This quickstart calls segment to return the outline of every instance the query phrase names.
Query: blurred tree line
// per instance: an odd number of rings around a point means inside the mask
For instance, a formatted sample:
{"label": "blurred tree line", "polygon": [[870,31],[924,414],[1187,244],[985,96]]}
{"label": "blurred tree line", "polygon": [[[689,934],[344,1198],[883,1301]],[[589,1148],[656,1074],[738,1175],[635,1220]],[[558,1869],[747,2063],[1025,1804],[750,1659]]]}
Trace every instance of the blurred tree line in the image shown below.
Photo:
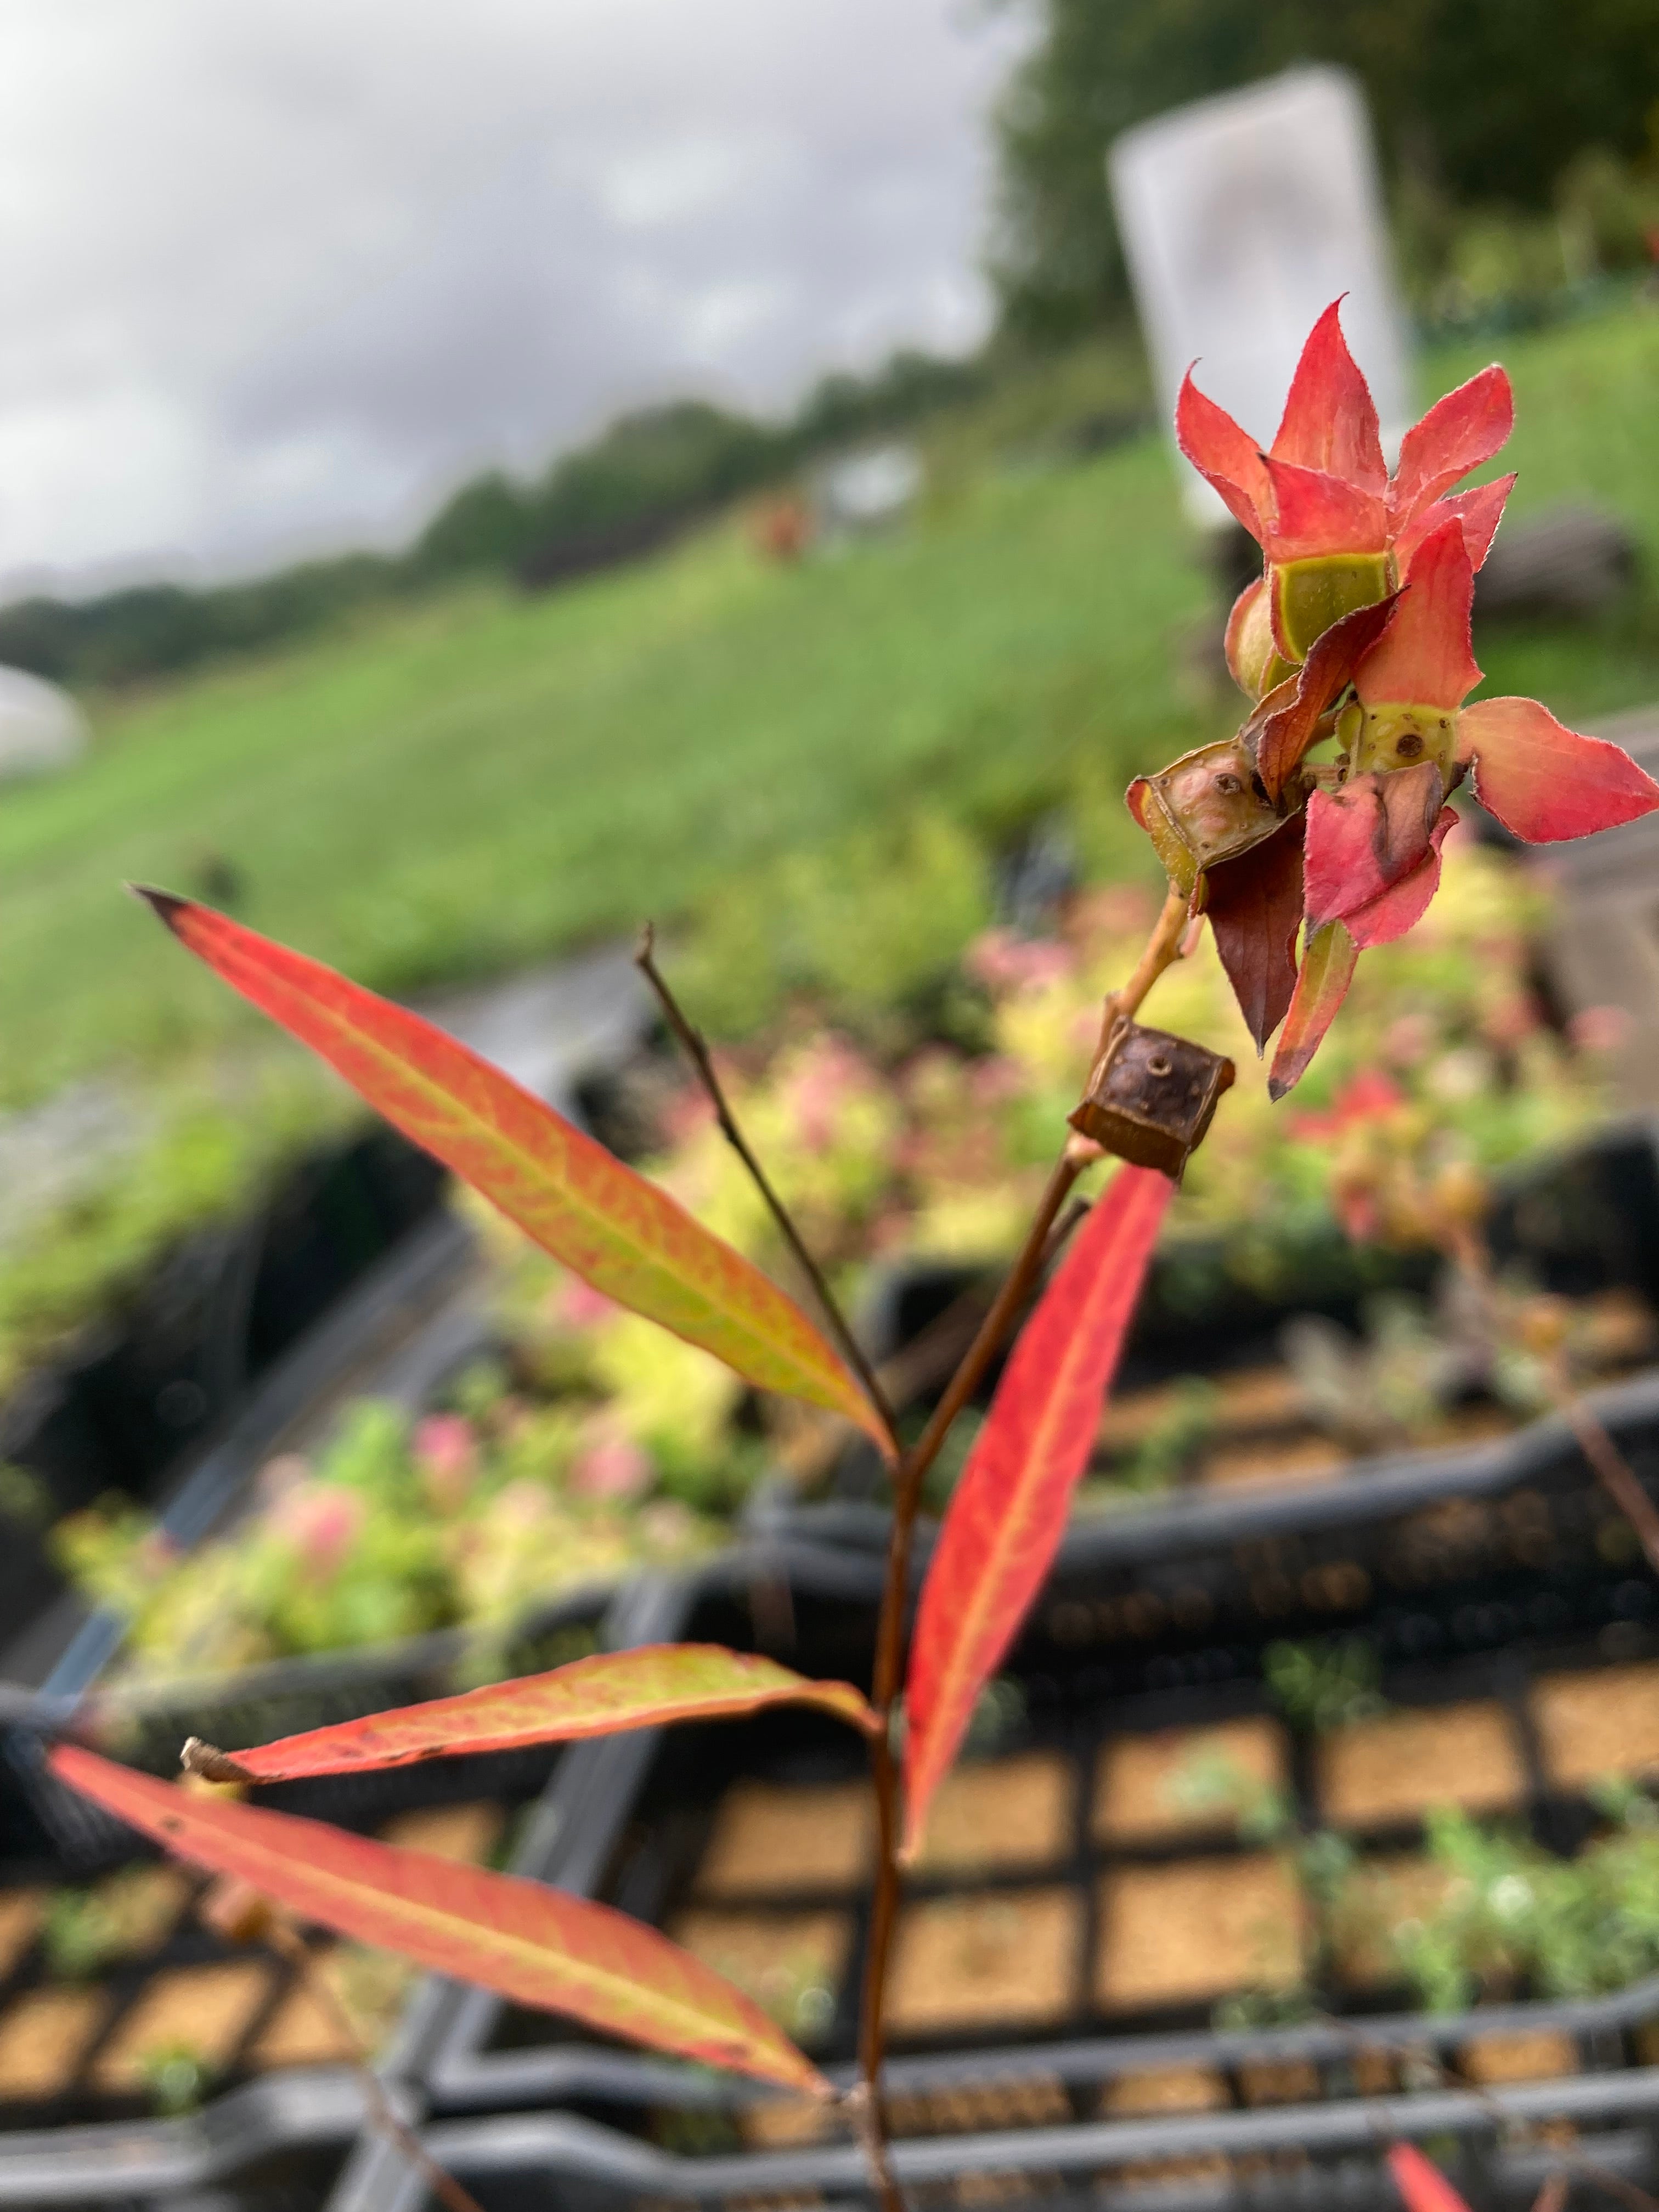
{"label": "blurred tree line", "polygon": [[1128,289],[1104,183],[1105,149],[1121,131],[1171,106],[1312,60],[1340,64],[1355,71],[1368,93],[1412,278],[1428,287],[1450,265],[1460,210],[1482,210],[1490,223],[1565,213],[1607,258],[1640,258],[1647,222],[1659,219],[1659,0],[1005,0],[1036,15],[1037,38],[1005,95],[998,117],[1000,187],[994,266],[1008,329],[1039,342],[1070,338],[1123,310]]}
{"label": "blurred tree line", "polygon": [[539,479],[520,483],[496,471],[462,486],[401,555],[354,554],[304,563],[255,580],[201,590],[173,585],[139,586],[77,602],[40,595],[0,609],[0,662],[82,687],[173,673],[210,659],[301,636],[365,604],[430,589],[469,574],[512,574],[532,586],[605,566],[644,550],[741,495],[787,479],[805,464],[852,438],[897,429],[938,406],[979,392],[987,376],[982,365],[902,351],[867,378],[837,374],[822,380],[791,419],[769,423],[696,400],[627,414],[587,445],[558,457]]}

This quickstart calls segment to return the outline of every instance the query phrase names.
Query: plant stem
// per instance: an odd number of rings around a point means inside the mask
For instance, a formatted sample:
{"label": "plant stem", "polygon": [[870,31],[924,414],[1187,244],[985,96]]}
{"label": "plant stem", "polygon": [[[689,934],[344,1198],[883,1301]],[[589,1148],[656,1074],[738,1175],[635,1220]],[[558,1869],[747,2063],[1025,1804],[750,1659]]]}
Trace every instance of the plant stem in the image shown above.
{"label": "plant stem", "polygon": [[372,2121],[423,2177],[432,2191],[449,2212],[483,2212],[475,2197],[429,2155],[416,2134],[394,2110],[379,2075],[363,2054],[356,2027],[308,1946],[295,1929],[274,1912],[264,1930],[264,1942],[294,1968],[297,1979],[338,2037],[343,2051],[358,2075]]}
{"label": "plant stem", "polygon": [[736,1121],[714,1066],[706,1040],[684,1013],[655,962],[653,926],[648,922],[643,927],[633,958],[653,991],[671,1029],[685,1054],[713,1107],[722,1133],[744,1166],[795,1260],[808,1279],[818,1305],[838,1344],[886,1430],[896,1456],[902,1449],[895,1413],[875,1369],[847,1322],[822,1271]]}
{"label": "plant stem", "polygon": [[898,1856],[898,1776],[892,1747],[892,1718],[899,1686],[912,1541],[925,1478],[957,1417],[973,1393],[1041,1273],[1056,1220],[1077,1177],[1100,1153],[1097,1146],[1074,1136],[1055,1164],[1018,1255],[920,1437],[902,1459],[895,1475],[893,1513],[871,1693],[881,1726],[872,1745],[872,1771],[877,1805],[878,1854],[866,1947],[859,2029],[860,2125],[887,2212],[902,2212],[902,2202],[888,2163],[878,2082],[884,2047],[884,1993],[900,1887]]}
{"label": "plant stem", "polygon": [[[926,1475],[1053,1255],[1081,1215],[1075,1208],[1060,1222],[1061,1212],[1079,1174],[1103,1154],[1091,1140],[1073,1134],[1053,1169],[1019,1252],[915,1443],[906,1451],[901,1445],[894,1409],[879,1377],[843,1318],[822,1272],[735,1121],[703,1037],[685,1015],[655,963],[653,929],[647,923],[634,957],[712,1104],[722,1133],[740,1158],[808,1281],[839,1345],[883,1421],[894,1446],[893,1509],[871,1692],[881,1725],[872,1743],[872,1776],[877,1810],[878,1851],[860,2014],[857,2086],[848,2100],[884,2212],[904,2212],[903,2199],[890,2166],[879,2084],[884,2047],[884,1995],[899,1895],[899,1777],[892,1744],[894,1714],[899,1691],[913,1537]],[[1188,918],[1187,897],[1172,887],[1139,960],[1127,983],[1105,1000],[1103,1037],[1117,1019],[1133,1018],[1159,975],[1178,957]]]}
{"label": "plant stem", "polygon": [[1172,884],[1137,966],[1126,983],[1106,997],[1101,1035],[1103,1045],[1116,1020],[1133,1018],[1157,980],[1181,955],[1181,947],[1189,919],[1188,896]]}
{"label": "plant stem", "polygon": [[[1568,1423],[1597,1481],[1629,1523],[1651,1569],[1659,1575],[1659,1510],[1597,1416],[1591,1410],[1571,1382],[1564,1355],[1558,1352],[1540,1362],[1552,1405]],[[1490,1340],[1495,1343],[1503,1331],[1498,1314],[1498,1290],[1487,1241],[1478,1226],[1459,1224],[1442,1247],[1477,1291]]]}

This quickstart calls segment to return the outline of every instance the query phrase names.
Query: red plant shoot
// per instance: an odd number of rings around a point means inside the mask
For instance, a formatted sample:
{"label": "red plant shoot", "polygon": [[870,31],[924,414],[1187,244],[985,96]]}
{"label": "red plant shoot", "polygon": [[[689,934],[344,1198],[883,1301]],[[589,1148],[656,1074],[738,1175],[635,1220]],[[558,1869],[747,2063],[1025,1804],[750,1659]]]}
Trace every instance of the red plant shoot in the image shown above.
{"label": "red plant shoot", "polygon": [[[982,1689],[1015,1638],[1059,1546],[1181,1164],[1208,1121],[1154,1088],[1202,1048],[1151,1030],[1139,1128],[1158,1131],[1171,1174],[1121,1165],[1043,1290],[1041,1284],[1076,1215],[1061,1210],[1119,1124],[1105,1115],[1083,1137],[1056,1128],[1060,1153],[1010,1276],[917,1439],[902,1451],[878,1382],[722,1097],[708,1054],[644,949],[641,959],[726,1134],[756,1181],[830,1323],[833,1345],[782,1289],[659,1190],[442,1032],[324,967],[190,901],[147,895],[173,934],[605,1297],[701,1345],[757,1388],[793,1394],[864,1430],[892,1459],[893,1518],[870,1695],[716,1647],[663,1647],[580,1661],[550,1674],[223,1754],[191,1741],[197,1774],[233,1781],[326,1773],[809,1703],[860,1729],[869,1744],[879,1839],[863,1995],[855,2115],[886,2212],[901,2212],[880,2109],[886,1975],[904,1854],[914,1851]],[[1269,1085],[1277,1097],[1300,1079],[1340,1006],[1359,954],[1409,930],[1434,896],[1452,794],[1466,779],[1499,821],[1528,841],[1582,836],[1659,806],[1659,787],[1613,745],[1570,731],[1532,700],[1475,700],[1470,598],[1513,479],[1456,489],[1504,446],[1513,416],[1508,377],[1494,366],[1440,400],[1407,435],[1390,477],[1369,390],[1343,339],[1337,302],[1315,325],[1267,451],[1187,379],[1176,412],[1180,446],[1262,547],[1264,567],[1228,620],[1227,658],[1251,704],[1237,733],[1135,781],[1128,802],[1169,872],[1170,890],[1136,970],[1103,1009],[1106,1056],[1205,915],[1259,1049],[1279,1033]],[[202,1798],[64,1746],[53,1755],[58,1775],[191,1863],[238,1878],[302,1917],[639,2042],[823,2095],[818,2072],[746,1998],[648,1927],[529,1882],[452,1867],[251,1807]],[[927,1472],[1030,1300],[1036,1298],[946,1512],[904,1661],[910,1548]],[[1396,2144],[1389,2162],[1408,2212],[1463,2212],[1457,2193],[1422,2154]],[[1314,1134],[1352,1144],[1398,1109],[1398,1095],[1376,1078],[1349,1091]],[[431,1479],[465,1480],[466,1437],[433,1433]],[[1366,1234],[1379,1216],[1353,1194],[1350,1225]]]}

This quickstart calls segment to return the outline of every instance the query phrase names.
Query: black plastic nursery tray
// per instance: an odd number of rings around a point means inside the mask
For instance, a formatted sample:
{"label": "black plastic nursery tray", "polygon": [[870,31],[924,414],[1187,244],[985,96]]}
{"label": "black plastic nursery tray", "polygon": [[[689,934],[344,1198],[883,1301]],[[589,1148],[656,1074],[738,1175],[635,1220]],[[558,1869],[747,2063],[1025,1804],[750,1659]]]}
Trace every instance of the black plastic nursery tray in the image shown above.
{"label": "black plastic nursery tray", "polygon": [[[1279,1297],[1255,1296],[1235,1282],[1201,1294],[1183,1314],[1182,1279],[1198,1264],[1189,1250],[1159,1255],[1134,1325],[1100,1440],[1094,1472],[1102,1480],[1079,1498],[1079,1522],[1107,1514],[1133,1525],[1149,1553],[1174,1540],[1193,1513],[1203,1520],[1221,1496],[1220,1518],[1241,1528],[1300,1521],[1309,1486],[1322,1481],[1357,1487],[1415,1465],[1426,1491],[1442,1482],[1455,1495],[1471,1456],[1464,1439],[1490,1439],[1492,1452],[1528,1462],[1539,1425],[1517,1428],[1501,1409],[1482,1400],[1448,1409],[1445,1442],[1378,1456],[1352,1455],[1312,1419],[1279,1349],[1285,1323],[1309,1313],[1356,1327],[1365,1298],[1378,1289],[1427,1286],[1433,1267],[1420,1258],[1356,1253],[1344,1244],[1329,1256],[1333,1273],[1301,1277]],[[1528,1176],[1504,1200],[1492,1227],[1499,1263],[1519,1265],[1539,1286],[1583,1301],[1605,1374],[1648,1372],[1659,1348],[1659,1142],[1648,1121],[1615,1129]],[[823,1495],[805,1498],[781,1481],[758,1493],[748,1517],[753,1533],[862,1548],[884,1547],[888,1526],[886,1474],[873,1449],[859,1440],[841,1452]],[[987,1279],[956,1271],[913,1271],[891,1277],[869,1316],[871,1343],[901,1378],[929,1331],[969,1336]],[[1172,1412],[1182,1380],[1199,1377],[1210,1387],[1210,1433],[1195,1447],[1187,1476],[1171,1489],[1146,1495],[1111,1486],[1139,1443]],[[930,1403],[942,1374],[918,1401]]]}
{"label": "black plastic nursery tray", "polygon": [[[899,1929],[891,1990],[891,2118],[906,2178],[952,2202],[1146,2186],[1152,2203],[1374,2200],[1377,2147],[1389,2130],[1469,2137],[1477,2204],[1537,2184],[1524,2143],[1493,2163],[1494,2099],[1599,2138],[1606,2162],[1650,2177],[1659,2090],[1659,1979],[1593,2002],[1517,2002],[1431,2021],[1389,1979],[1380,1929],[1428,1883],[1421,1816],[1442,1802],[1510,1817],[1550,1850],[1571,1851],[1591,1831],[1588,1784],[1610,1768],[1659,1772],[1659,1639],[1650,1586],[1602,1553],[1609,1520],[1587,1496],[1577,1520],[1529,1489],[1484,1552],[1437,1508],[1345,1533],[1344,1626],[1376,1659],[1388,1711],[1316,1738],[1279,1711],[1263,1679],[1264,1629],[1295,1638],[1332,1626],[1330,1560],[1279,1544],[1280,1589],[1250,1635],[1217,1616],[1213,1588],[1189,1562],[1164,1592],[1110,1589],[1111,1574],[1068,1554],[987,1705],[988,1740],[945,1785]],[[623,1737],[573,1753],[561,1783],[574,1809],[544,1865],[549,1876],[660,1924],[774,2007],[833,2077],[848,2079],[867,1899],[869,1831],[860,1747],[827,1720],[781,1712],[747,1723]],[[428,2078],[440,2143],[489,2209],[531,2203],[751,2204],[825,2191],[861,2197],[860,2168],[839,2117],[721,2076],[623,2050],[474,1991],[459,2002]],[[874,1564],[847,1555],[756,1550],[720,1562],[647,1631],[771,1649],[811,1674],[865,1677],[878,1595]],[[1182,1800],[1176,1778],[1218,1753],[1248,1778],[1288,1791],[1304,1829],[1334,1828],[1376,1859],[1364,1887],[1378,1912],[1320,1929],[1277,1850],[1242,1840],[1230,1816]],[[1296,1988],[1297,2025],[1212,2030],[1217,2000]],[[347,2176],[336,2205],[370,2208],[413,2202],[368,2160]],[[1542,1562],[1541,1502],[1559,1534],[1558,1565]]]}
{"label": "black plastic nursery tray", "polygon": [[[243,2212],[297,2212],[320,2203],[364,2117],[360,2085],[289,1964],[261,1948],[228,1948],[195,1917],[202,1880],[160,1859],[119,1823],[61,1786],[38,1763],[45,1738],[17,1735],[9,1747],[15,1759],[36,1753],[29,1776],[37,1828],[0,1867],[0,2204],[175,2201],[189,2187],[215,2185],[214,2203]],[[198,1732],[228,1748],[440,1693],[452,1686],[463,1640],[450,1633],[372,1653],[276,1665],[198,1685],[169,1685],[126,1705],[107,1705],[78,1731],[131,1763],[174,1772],[183,1735]],[[476,1863],[505,1863],[545,1851],[537,1820],[562,1755],[548,1747],[264,1787],[255,1802]],[[313,1937],[329,1971],[368,2021],[387,2031],[388,2063],[412,2081],[453,1992],[376,1954]],[[544,1609],[521,1633],[514,1656],[525,1668],[555,1664],[599,1644],[607,1593],[587,1592]],[[173,2046],[186,2046],[204,2102],[177,2118],[157,2117]]]}

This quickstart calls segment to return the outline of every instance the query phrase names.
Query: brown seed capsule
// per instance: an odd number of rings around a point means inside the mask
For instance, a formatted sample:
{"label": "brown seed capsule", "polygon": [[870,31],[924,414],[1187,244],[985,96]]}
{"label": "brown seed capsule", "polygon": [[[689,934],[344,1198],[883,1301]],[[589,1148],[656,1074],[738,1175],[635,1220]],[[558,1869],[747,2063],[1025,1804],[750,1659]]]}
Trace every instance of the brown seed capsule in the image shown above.
{"label": "brown seed capsule", "polygon": [[1126,794],[1129,809],[1150,838],[1173,884],[1190,896],[1204,868],[1249,849],[1278,829],[1282,817],[1259,786],[1250,761],[1235,738],[1198,748],[1153,776],[1137,778]]}
{"label": "brown seed capsule", "polygon": [[1232,1061],[1179,1036],[1122,1019],[1115,1023],[1091,1073],[1084,1098],[1068,1118],[1073,1127],[1117,1157],[1179,1179],[1188,1158],[1206,1133],[1220,1095],[1234,1083],[1236,1073]]}

